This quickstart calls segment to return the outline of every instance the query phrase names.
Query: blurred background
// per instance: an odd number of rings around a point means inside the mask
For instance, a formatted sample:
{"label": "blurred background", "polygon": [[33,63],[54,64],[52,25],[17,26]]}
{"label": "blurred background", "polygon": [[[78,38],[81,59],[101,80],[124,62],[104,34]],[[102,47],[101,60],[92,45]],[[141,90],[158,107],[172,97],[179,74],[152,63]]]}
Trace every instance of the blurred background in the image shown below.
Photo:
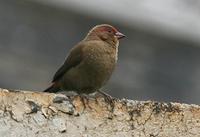
{"label": "blurred background", "polygon": [[168,101],[200,104],[200,13],[200,0],[117,0],[17,0],[0,0],[0,88],[42,91],[48,86],[55,72],[61,65],[70,49],[85,36],[89,29],[95,25],[105,23],[113,25],[128,37],[121,41],[119,49],[119,59],[117,67],[110,81],[103,90],[115,97],[139,100],[153,100],[169,102]]}

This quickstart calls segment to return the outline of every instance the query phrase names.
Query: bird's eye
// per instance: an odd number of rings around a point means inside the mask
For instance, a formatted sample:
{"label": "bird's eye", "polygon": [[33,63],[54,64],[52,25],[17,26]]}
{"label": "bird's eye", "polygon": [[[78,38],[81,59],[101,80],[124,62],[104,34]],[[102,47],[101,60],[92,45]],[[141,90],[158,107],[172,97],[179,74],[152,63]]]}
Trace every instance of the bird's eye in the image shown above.
{"label": "bird's eye", "polygon": [[107,31],[110,33],[112,33],[112,31],[110,30]]}

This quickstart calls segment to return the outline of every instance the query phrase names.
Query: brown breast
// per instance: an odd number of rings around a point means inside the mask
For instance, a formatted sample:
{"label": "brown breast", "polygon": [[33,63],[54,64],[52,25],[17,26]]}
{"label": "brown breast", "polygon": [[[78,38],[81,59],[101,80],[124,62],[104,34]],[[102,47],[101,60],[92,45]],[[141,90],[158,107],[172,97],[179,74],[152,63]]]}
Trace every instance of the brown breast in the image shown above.
{"label": "brown breast", "polygon": [[117,49],[114,49],[108,45],[105,44],[108,44],[100,41],[96,42],[92,42],[84,49],[86,54],[83,56],[85,56],[84,65],[85,70],[90,77],[89,78],[91,79],[91,83],[98,86],[103,86],[109,79],[115,67],[117,60]]}

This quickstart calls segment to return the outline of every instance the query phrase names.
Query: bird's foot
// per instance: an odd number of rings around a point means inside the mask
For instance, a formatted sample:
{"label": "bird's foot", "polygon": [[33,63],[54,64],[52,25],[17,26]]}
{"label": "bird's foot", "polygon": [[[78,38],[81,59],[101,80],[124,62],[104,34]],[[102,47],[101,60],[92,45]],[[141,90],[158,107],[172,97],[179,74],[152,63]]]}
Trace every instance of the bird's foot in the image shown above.
{"label": "bird's foot", "polygon": [[104,96],[105,101],[109,103],[113,103],[114,99],[113,97],[106,93],[100,90],[97,90],[97,92]]}
{"label": "bird's foot", "polygon": [[57,92],[64,95],[70,98],[72,98],[77,95],[78,95],[76,92],[72,91],[59,91],[61,92]]}
{"label": "bird's foot", "polygon": [[68,101],[69,99],[66,95],[62,94],[58,94],[53,100],[53,103],[62,103],[64,101]]}
{"label": "bird's foot", "polygon": [[83,93],[78,95],[83,99],[89,100],[89,99],[88,95],[87,95]]}

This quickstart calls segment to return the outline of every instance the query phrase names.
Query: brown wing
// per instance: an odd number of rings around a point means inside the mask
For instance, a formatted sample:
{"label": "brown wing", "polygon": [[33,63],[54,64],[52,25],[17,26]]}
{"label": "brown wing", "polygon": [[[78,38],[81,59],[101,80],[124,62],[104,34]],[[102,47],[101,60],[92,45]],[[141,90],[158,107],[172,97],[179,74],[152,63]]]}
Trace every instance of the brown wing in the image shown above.
{"label": "brown wing", "polygon": [[82,42],[80,43],[76,46],[73,48],[72,49],[69,55],[62,66],[61,66],[55,74],[53,78],[52,82],[54,82],[58,80],[69,70],[73,67],[78,66],[76,65],[80,64],[83,59],[83,54],[82,49],[83,51],[84,43]]}

